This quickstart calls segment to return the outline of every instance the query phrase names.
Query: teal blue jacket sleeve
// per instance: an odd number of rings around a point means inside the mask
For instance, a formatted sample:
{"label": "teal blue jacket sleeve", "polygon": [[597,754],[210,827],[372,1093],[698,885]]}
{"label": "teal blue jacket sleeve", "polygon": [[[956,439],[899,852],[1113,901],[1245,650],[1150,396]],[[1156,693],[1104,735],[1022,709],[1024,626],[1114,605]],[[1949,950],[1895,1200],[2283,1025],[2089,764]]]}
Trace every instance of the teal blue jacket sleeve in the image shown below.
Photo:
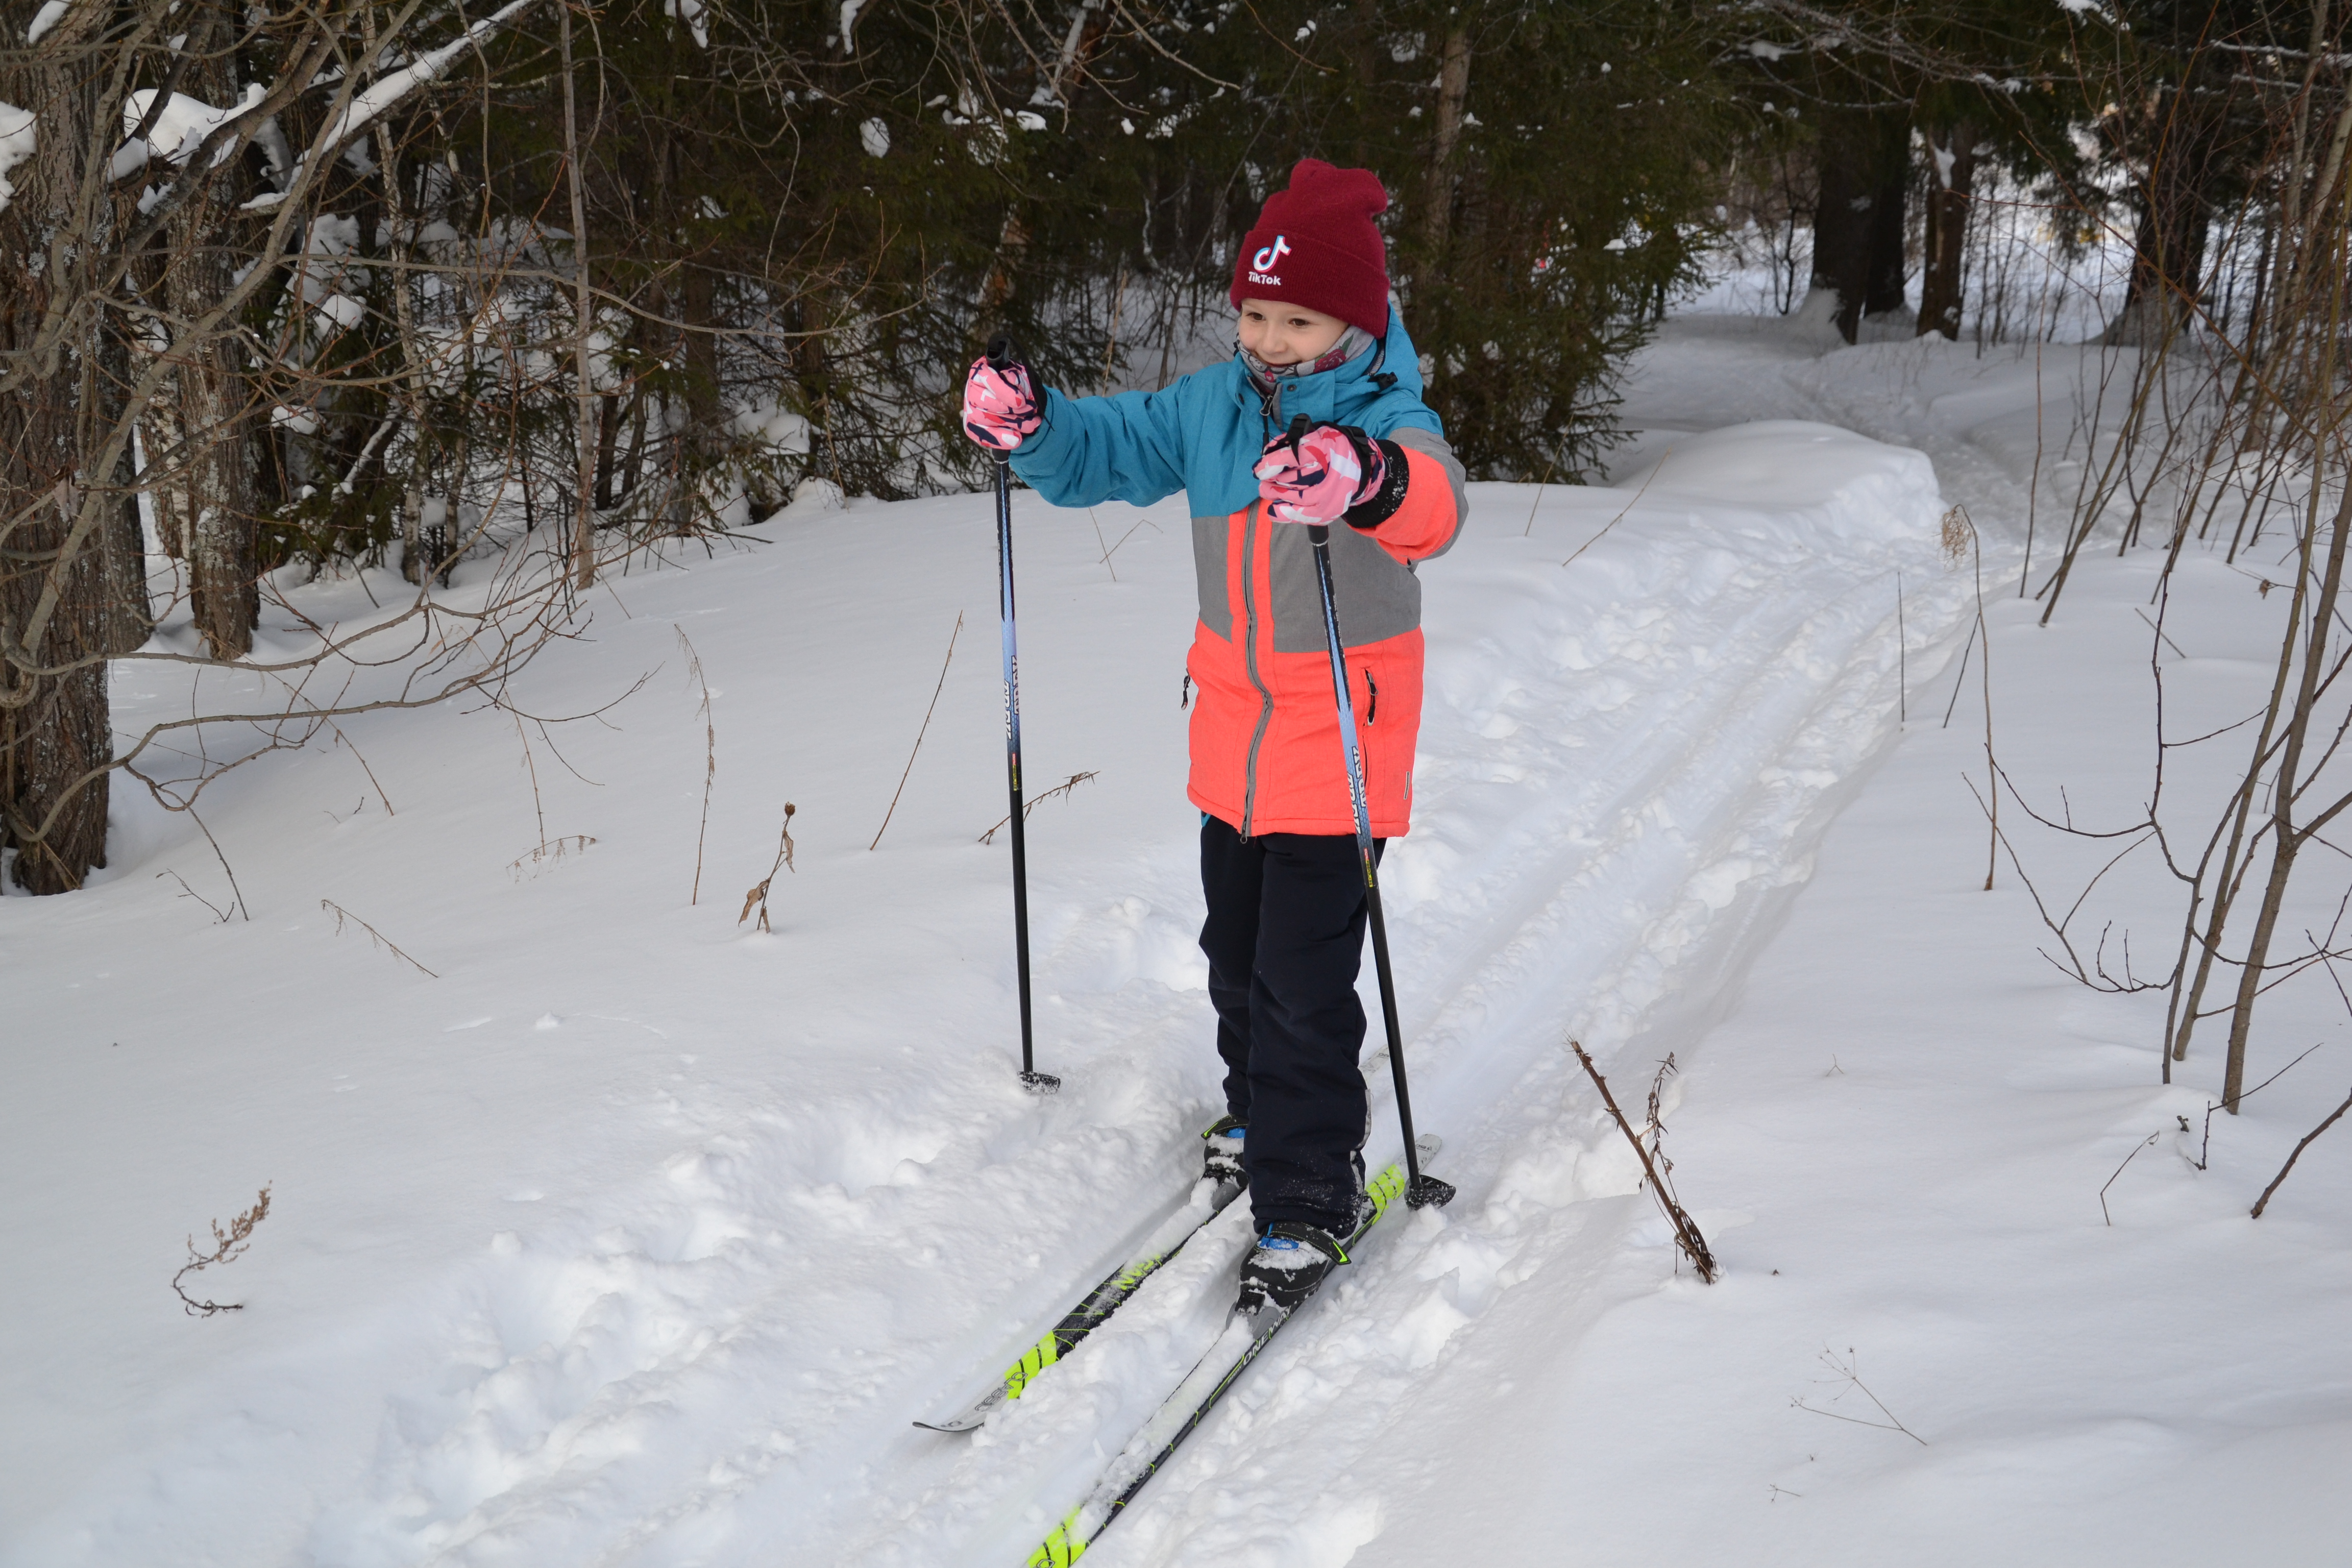
{"label": "teal blue jacket sleeve", "polygon": [[1145,506],[1185,488],[1185,447],[1177,406],[1177,385],[1158,393],[1133,391],[1112,395],[1073,398],[1048,388],[1044,424],[1037,434],[1024,441],[1010,460],[1014,473],[1050,502],[1061,506],[1090,506],[1110,499]]}

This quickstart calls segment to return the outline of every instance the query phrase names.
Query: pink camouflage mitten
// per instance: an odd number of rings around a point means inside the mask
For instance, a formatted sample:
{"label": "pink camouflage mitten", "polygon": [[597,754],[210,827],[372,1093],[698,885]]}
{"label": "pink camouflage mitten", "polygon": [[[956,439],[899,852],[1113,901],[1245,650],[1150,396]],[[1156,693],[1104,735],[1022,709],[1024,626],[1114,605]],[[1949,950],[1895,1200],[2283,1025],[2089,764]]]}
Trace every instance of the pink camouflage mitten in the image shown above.
{"label": "pink camouflage mitten", "polygon": [[999,370],[984,357],[972,362],[964,392],[962,416],[966,434],[973,442],[994,452],[1010,453],[1041,426],[1042,414],[1026,366],[1015,362]]}
{"label": "pink camouflage mitten", "polygon": [[1341,518],[1350,508],[1381,492],[1387,478],[1386,459],[1380,444],[1342,427],[1323,424],[1295,440],[1286,435],[1271,443],[1254,469],[1268,514],[1280,521],[1326,525]]}

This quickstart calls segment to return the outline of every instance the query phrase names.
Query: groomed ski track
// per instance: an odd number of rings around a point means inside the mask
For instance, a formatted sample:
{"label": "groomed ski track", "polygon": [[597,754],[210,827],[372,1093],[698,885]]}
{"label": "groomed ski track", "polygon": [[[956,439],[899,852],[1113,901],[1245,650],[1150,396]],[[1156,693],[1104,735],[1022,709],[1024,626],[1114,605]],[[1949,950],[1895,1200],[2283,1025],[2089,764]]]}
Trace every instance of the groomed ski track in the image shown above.
{"label": "groomed ski track", "polygon": [[[251,1353],[276,1393],[153,1436],[16,1542],[10,1563],[654,1563],[1017,1564],[1215,1335],[1248,1221],[1234,1205],[1068,1359],[971,1437],[908,1426],[955,1406],[1181,1195],[1215,1080],[1191,928],[1197,921],[1176,672],[1193,580],[1181,503],[1060,513],[1016,496],[1031,795],[1086,767],[1105,774],[1032,818],[1041,1063],[1068,1086],[1052,1100],[1018,1092],[1001,853],[968,847],[988,808],[990,540],[985,496],[782,518],[772,550],[627,584],[629,622],[602,631],[649,665],[684,625],[717,685],[840,680],[877,731],[813,762],[783,742],[743,773],[892,774],[956,609],[966,638],[898,824],[902,854],[811,856],[771,939],[697,929],[677,1005],[659,1018],[551,1013],[537,1026],[707,1051],[755,1005],[783,1068],[754,1092],[759,1050],[739,1047],[724,1078],[596,1091],[655,1110],[564,1160],[611,1173],[599,1189],[334,1330]],[[1607,1304],[1640,1292],[1694,1290],[1564,1041],[1581,1038],[1633,1106],[1668,1050],[1702,1083],[1698,1036],[1732,994],[1832,817],[1896,730],[1899,573],[1915,698],[1957,651],[1969,589],[1936,544],[1945,501],[1927,458],[1827,426],[1783,422],[1650,437],[1616,489],[1479,485],[1463,542],[1424,571],[1430,673],[1412,831],[1383,868],[1418,1121],[1444,1138],[1450,1210],[1395,1216],[1365,1262],[1323,1293],[1087,1559],[1091,1564],[1340,1563],[1380,1531],[1381,1510],[1444,1506],[1415,1493],[1422,1434],[1475,1414],[1476,1397],[1537,1338],[1562,1355]],[[358,1342],[379,1347],[374,1381],[338,1416],[298,1418],[296,1389]],[[831,903],[853,874],[884,879],[888,921]],[[1374,1163],[1397,1152],[1385,1071],[1372,1059]],[[226,1498],[186,1486],[214,1463],[274,1478]],[[1687,1196],[1734,1269],[1738,1219]],[[276,1468],[251,1463],[307,1428],[315,1449]],[[793,783],[805,844],[824,795]],[[798,942],[788,974],[741,962]],[[871,602],[880,563],[898,574],[889,605]],[[1807,406],[1771,366],[1773,405]]]}

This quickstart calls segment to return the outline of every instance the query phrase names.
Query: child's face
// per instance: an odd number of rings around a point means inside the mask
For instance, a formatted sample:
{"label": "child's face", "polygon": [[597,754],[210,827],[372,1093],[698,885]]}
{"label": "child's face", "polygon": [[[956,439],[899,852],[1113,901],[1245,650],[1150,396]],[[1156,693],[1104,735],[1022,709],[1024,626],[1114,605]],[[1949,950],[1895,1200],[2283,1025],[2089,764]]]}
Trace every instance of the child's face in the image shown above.
{"label": "child's face", "polygon": [[1252,299],[1242,301],[1237,330],[1241,344],[1266,364],[1281,366],[1314,360],[1331,349],[1345,331],[1346,323],[1340,319],[1298,305]]}

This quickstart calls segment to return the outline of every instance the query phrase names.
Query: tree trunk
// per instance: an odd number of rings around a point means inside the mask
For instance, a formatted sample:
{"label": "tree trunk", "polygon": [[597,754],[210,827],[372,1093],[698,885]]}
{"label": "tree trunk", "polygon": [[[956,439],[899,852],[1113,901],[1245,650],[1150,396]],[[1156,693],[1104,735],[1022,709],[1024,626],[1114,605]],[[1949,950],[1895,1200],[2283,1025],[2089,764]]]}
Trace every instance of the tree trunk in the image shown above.
{"label": "tree trunk", "polygon": [[573,586],[583,591],[593,585],[595,575],[593,502],[595,401],[590,343],[594,321],[590,283],[591,258],[578,125],[570,0],[562,0],[559,8],[564,160],[572,226],[574,301],[574,370],[578,409],[574,425],[576,486],[571,569]]}
{"label": "tree trunk", "polygon": [[[2124,310],[2108,331],[2109,342],[2152,343],[2162,340],[2180,325],[2202,290],[2202,263],[2210,225],[2212,187],[2221,126],[2217,89],[2210,92],[2173,89],[2162,95],[2150,121],[2146,171],[2138,184],[2133,263]],[[2200,72],[2194,63],[2188,73],[2192,83]]]}
{"label": "tree trunk", "polygon": [[[101,591],[108,622],[103,651],[115,658],[134,652],[152,636],[154,621],[147,584],[147,556],[139,503],[138,481],[131,446],[126,441],[117,459],[107,502],[109,513],[100,525]],[[115,388],[128,384],[133,358],[117,323],[106,334],[103,380]],[[109,395],[103,402],[104,417],[110,426],[121,414],[120,399]]]}
{"label": "tree trunk", "polygon": [[1354,140],[1352,163],[1359,166],[1370,166],[1374,158],[1369,132],[1377,117],[1367,110],[1375,102],[1379,86],[1381,25],[1379,0],[1354,0],[1354,23],[1356,29],[1355,71],[1358,100],[1358,133]]}
{"label": "tree trunk", "polygon": [[1904,111],[1832,110],[1822,115],[1818,148],[1820,179],[1815,215],[1811,287],[1833,300],[1832,317],[1845,342],[1855,342],[1863,315],[1898,312],[1903,307],[1902,206],[1908,156],[1908,122]]}
{"label": "tree trunk", "polygon": [[[79,480],[81,427],[97,397],[97,368],[104,360],[101,318],[89,300],[88,274],[101,245],[102,209],[82,205],[84,190],[103,192],[102,183],[85,180],[87,159],[108,156],[113,138],[97,121],[102,89],[76,68],[110,14],[103,6],[75,5],[32,47],[0,55],[0,100],[31,111],[36,140],[31,156],[8,172],[15,195],[0,216],[0,370],[12,383],[0,396],[0,842],[16,850],[14,880],[37,894],[75,890],[104,859],[109,775],[102,771],[113,754],[104,662],[110,644],[104,525],[120,508],[106,495],[88,495]],[[62,336],[44,338],[52,315]]]}
{"label": "tree trunk", "polygon": [[[155,468],[162,454],[177,454],[184,442],[175,378],[167,377],[140,422],[140,447],[145,466]],[[171,558],[184,560],[187,553],[185,521],[182,512],[183,500],[181,487],[171,483],[150,483],[149,494],[156,522],[159,548]],[[141,342],[142,353],[160,352],[161,342]]]}
{"label": "tree trunk", "polygon": [[718,349],[715,275],[706,267],[689,262],[684,269],[680,290],[687,422],[677,445],[669,523],[672,532],[686,533],[695,526],[697,503],[706,474],[716,465],[722,445],[722,405]]}
{"label": "tree trunk", "polygon": [[[194,625],[213,658],[229,659],[250,653],[258,608],[256,505],[251,468],[249,388],[239,338],[226,327],[205,341],[173,346],[182,442],[176,453],[163,453],[163,489],[171,491],[185,534]],[[165,226],[163,296],[172,319],[186,323],[205,316],[234,285],[236,255],[230,242],[237,195],[228,170],[205,180],[201,193],[177,209]],[[232,103],[240,96],[235,62],[228,50],[236,25],[223,10],[210,5],[197,13],[185,41],[182,91],[214,105]]]}
{"label": "tree trunk", "polygon": [[1864,299],[1864,318],[1902,315],[1907,310],[1905,231],[1906,204],[1908,190],[1909,133],[1907,123],[1895,129],[1896,144],[1882,150],[1883,156],[1870,215],[1870,258]]}
{"label": "tree trunk", "polygon": [[1972,124],[1963,120],[1935,129],[1928,136],[1930,179],[1927,202],[1924,270],[1917,333],[1937,332],[1952,341],[1958,337],[1964,300],[1963,265],[1978,135]]}
{"label": "tree trunk", "polygon": [[[193,621],[212,658],[230,660],[250,653],[259,607],[256,521],[251,494],[246,380],[233,361],[239,357],[234,341],[224,334],[181,366],[179,382],[187,436],[184,458],[178,482],[184,488]],[[211,308],[230,285],[226,247],[215,247],[206,258],[205,272],[218,271],[215,286],[183,296],[174,307],[184,318]]]}
{"label": "tree trunk", "polygon": [[1454,157],[1465,119],[1471,54],[1466,21],[1458,23],[1444,39],[1439,73],[1433,143],[1425,182],[1423,221],[1424,267],[1441,267],[1450,230],[1456,182],[1454,171]]}
{"label": "tree trunk", "polygon": [[609,511],[614,504],[614,480],[617,442],[622,418],[621,400],[617,393],[604,393],[600,397],[595,450],[596,454],[593,484],[594,506],[598,511]]}

